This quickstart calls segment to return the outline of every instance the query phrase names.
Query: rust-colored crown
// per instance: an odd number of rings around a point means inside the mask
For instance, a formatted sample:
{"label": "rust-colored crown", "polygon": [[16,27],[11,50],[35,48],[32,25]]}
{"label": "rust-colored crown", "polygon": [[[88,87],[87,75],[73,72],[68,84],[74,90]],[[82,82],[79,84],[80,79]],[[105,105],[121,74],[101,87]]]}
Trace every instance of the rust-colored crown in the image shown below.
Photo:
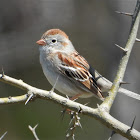
{"label": "rust-colored crown", "polygon": [[46,36],[59,34],[67,38],[68,40],[68,35],[67,37],[66,33],[59,29],[51,29],[47,31],[43,34],[42,38],[45,38]]}

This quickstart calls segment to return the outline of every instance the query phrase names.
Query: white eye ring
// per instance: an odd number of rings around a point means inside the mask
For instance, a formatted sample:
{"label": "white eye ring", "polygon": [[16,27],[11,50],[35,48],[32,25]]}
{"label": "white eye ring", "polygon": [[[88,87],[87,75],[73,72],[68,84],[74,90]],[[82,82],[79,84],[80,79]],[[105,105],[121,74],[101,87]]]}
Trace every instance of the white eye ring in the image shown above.
{"label": "white eye ring", "polygon": [[54,44],[55,43],[57,43],[57,39],[55,38],[54,38],[50,41]]}

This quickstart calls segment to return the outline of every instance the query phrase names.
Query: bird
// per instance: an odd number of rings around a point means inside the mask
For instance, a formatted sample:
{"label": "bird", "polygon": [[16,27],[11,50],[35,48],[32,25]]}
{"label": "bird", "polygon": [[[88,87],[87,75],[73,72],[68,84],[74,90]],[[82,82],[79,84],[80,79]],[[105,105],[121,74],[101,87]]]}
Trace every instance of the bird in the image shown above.
{"label": "bird", "polygon": [[[68,96],[72,97],[72,99],[79,98],[89,98],[93,96],[99,99],[100,100],[104,101],[105,97],[104,98],[104,93],[109,91],[110,90],[112,86],[112,82],[107,79],[100,74],[89,64],[85,58],[78,53],[69,38],[67,34],[63,31],[59,29],[48,29],[36,43],[39,45],[40,57],[40,63],[42,67],[44,75],[52,86],[56,85],[55,86],[55,89],[59,91],[61,93]],[[140,95],[138,95],[138,94],[128,90],[120,87],[118,92],[139,100],[140,100]]]}

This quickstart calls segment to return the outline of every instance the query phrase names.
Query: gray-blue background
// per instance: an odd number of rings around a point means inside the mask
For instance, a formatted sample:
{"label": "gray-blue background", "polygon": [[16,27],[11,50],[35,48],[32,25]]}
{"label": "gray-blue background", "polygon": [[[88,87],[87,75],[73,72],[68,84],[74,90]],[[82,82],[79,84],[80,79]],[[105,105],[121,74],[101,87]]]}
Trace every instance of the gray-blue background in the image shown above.
{"label": "gray-blue background", "polygon": [[[1,0],[0,7],[0,70],[3,65],[5,73],[10,76],[15,78],[20,79],[33,86],[48,90],[52,89],[50,85],[43,74],[39,61],[39,55],[38,46],[35,42],[40,39],[41,35],[47,30],[51,28],[59,28],[65,31],[68,35],[76,48],[89,62],[89,63],[103,75],[110,80],[114,79],[122,52],[113,44],[120,44],[123,48],[127,40],[131,22],[131,18],[126,16],[115,14],[116,10],[128,12],[133,12],[137,0],[67,0],[10,0]],[[9,133],[5,136],[4,140],[29,140],[34,139],[33,136],[28,128],[28,125],[34,126],[38,123],[39,125],[36,130],[38,135],[41,140],[60,140],[65,139],[65,133],[69,123],[70,118],[67,114],[62,122],[61,117],[61,107],[49,101],[45,101],[38,98],[35,102],[28,103],[27,105],[21,104],[6,105],[0,106],[0,136],[6,131]],[[134,128],[140,131],[140,114],[139,110],[140,106],[140,101],[138,101],[122,95],[118,95],[112,108],[111,113],[114,117],[126,124],[130,126],[135,115],[137,116]],[[91,118],[85,116],[81,116],[81,122],[83,129],[77,129],[76,136],[76,140],[107,140],[111,133],[111,131],[97,121]],[[140,45],[136,43],[131,55],[131,57],[127,69],[124,80],[131,83],[130,85],[125,85],[126,88],[139,93],[140,88],[139,84],[140,78],[139,74],[140,72],[140,54],[139,56],[140,49]],[[5,97],[25,94],[25,91],[16,88],[0,82],[0,97]],[[96,107],[96,103],[101,103],[93,98],[88,99],[79,99],[78,101],[84,104],[85,103],[90,102],[89,106]],[[126,139],[118,135],[114,135],[112,140],[124,140]],[[140,38],[140,31],[137,36]]]}

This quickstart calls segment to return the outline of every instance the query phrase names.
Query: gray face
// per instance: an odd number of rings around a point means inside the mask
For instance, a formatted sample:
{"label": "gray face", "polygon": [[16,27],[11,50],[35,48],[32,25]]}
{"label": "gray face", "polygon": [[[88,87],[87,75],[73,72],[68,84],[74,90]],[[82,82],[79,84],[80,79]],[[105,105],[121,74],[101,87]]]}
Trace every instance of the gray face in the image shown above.
{"label": "gray face", "polygon": [[52,48],[54,48],[58,50],[63,49],[64,45],[63,45],[66,39],[60,35],[58,34],[55,35],[51,35],[41,38],[44,39],[47,45],[47,47]]}
{"label": "gray face", "polygon": [[70,40],[59,34],[55,34],[57,35],[49,35],[41,38],[45,40],[46,44],[47,45],[42,47],[44,47],[52,51],[52,50],[59,51],[64,51],[66,53],[70,53],[74,51],[75,50]]}

